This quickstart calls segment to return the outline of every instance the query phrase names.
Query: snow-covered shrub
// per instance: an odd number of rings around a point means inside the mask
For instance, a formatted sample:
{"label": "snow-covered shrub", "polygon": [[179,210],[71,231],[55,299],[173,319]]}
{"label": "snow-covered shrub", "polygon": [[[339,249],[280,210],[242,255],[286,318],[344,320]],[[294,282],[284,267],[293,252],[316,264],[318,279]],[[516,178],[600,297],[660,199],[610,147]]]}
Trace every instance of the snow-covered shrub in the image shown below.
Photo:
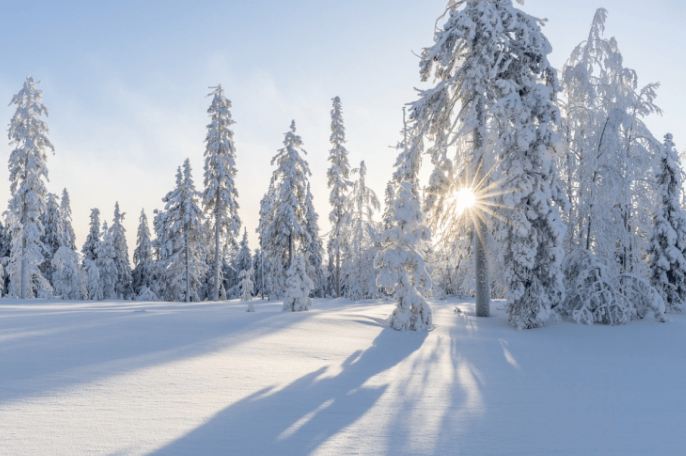
{"label": "snow-covered shrub", "polygon": [[651,310],[657,320],[664,321],[664,302],[659,293],[646,281],[636,276],[625,274],[613,277],[610,269],[590,251],[583,249],[576,249],[569,254],[565,260],[564,265],[567,281],[566,300],[555,309],[560,315],[570,316],[578,323],[590,325],[594,324],[617,325],[625,324],[634,319],[643,319]]}
{"label": "snow-covered shrub", "polygon": [[304,311],[309,310],[312,304],[312,300],[309,296],[314,286],[313,282],[307,274],[307,267],[305,259],[302,255],[296,255],[288,271],[286,285],[287,286],[286,293],[283,303],[283,311]]}

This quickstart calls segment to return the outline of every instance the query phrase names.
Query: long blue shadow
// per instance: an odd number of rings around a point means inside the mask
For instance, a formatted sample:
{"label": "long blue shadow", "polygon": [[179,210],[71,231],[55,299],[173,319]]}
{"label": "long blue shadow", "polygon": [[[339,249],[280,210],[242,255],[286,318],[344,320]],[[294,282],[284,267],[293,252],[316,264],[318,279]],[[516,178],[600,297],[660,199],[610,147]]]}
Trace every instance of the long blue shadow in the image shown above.
{"label": "long blue shadow", "polygon": [[334,377],[322,377],[328,369],[324,367],[299,378],[282,389],[272,393],[264,390],[229,406],[214,416],[209,422],[153,453],[157,455],[215,454],[256,455],[306,455],[343,429],[357,420],[373,406],[386,390],[386,386],[376,387],[363,387],[365,382],[376,375],[395,366],[421,347],[426,337],[426,333],[401,333],[385,328],[374,341],[372,346],[363,352],[355,352],[342,365],[342,371]]}

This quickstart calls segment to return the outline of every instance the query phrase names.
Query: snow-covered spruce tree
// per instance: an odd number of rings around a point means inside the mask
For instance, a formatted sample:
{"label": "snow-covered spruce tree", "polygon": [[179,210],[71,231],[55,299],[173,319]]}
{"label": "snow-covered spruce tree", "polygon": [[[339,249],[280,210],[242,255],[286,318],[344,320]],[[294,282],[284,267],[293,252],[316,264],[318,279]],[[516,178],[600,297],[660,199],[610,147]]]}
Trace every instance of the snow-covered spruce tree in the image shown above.
{"label": "snow-covered spruce tree", "polygon": [[199,301],[198,290],[207,271],[204,255],[203,243],[206,238],[206,231],[203,224],[204,219],[203,214],[198,205],[200,193],[196,191],[192,176],[192,171],[189,160],[185,160],[182,171],[180,167],[177,173],[177,188],[162,198],[165,203],[164,216],[160,219],[163,224],[160,230],[164,232],[165,244],[162,248],[165,253],[163,259],[163,274],[165,299],[172,301]]}
{"label": "snow-covered spruce tree", "polygon": [[81,251],[83,256],[83,262],[85,267],[87,260],[95,261],[97,257],[96,250],[100,242],[100,222],[99,218],[100,212],[98,208],[92,208],[90,216],[90,226],[88,235]]}
{"label": "snow-covered spruce tree", "polygon": [[220,254],[220,244],[223,238],[225,242],[238,236],[241,224],[238,212],[239,206],[237,202],[238,194],[235,184],[236,168],[236,151],[233,140],[233,133],[230,127],[234,122],[230,114],[231,103],[224,95],[224,91],[219,84],[208,96],[212,96],[212,102],[207,112],[211,115],[211,122],[207,127],[204,173],[204,181],[205,189],[202,194],[202,199],[204,211],[207,217],[208,231],[213,235],[213,284],[212,297],[215,301],[219,299],[220,271],[223,258]]}
{"label": "snow-covered spruce tree", "polygon": [[147,217],[144,210],[141,210],[137,235],[136,247],[134,251],[133,258],[134,269],[132,273],[132,281],[133,295],[137,298],[144,294],[149,294],[155,280],[153,252],[151,237]]}
{"label": "snow-covered spruce tree", "polygon": [[558,139],[553,129],[559,122],[559,112],[554,105],[556,93],[559,89],[555,70],[546,59],[552,48],[541,31],[538,20],[513,7],[510,1],[499,2],[503,28],[511,37],[507,43],[507,54],[497,69],[498,100],[493,109],[496,128],[500,133],[495,144],[500,160],[500,172],[502,176],[500,218],[508,222],[499,224],[497,235],[503,252],[504,266],[503,274],[508,285],[507,295],[507,309],[510,323],[519,328],[534,328],[542,326],[550,315],[550,310],[563,302],[565,291],[561,266],[564,259],[562,244],[566,229],[559,212],[567,203],[552,155],[552,150]]}
{"label": "snow-covered spruce tree", "polygon": [[287,287],[283,303],[283,311],[308,311],[312,305],[312,299],[309,297],[314,285],[307,273],[307,267],[305,259],[302,255],[296,255],[293,260],[287,274],[287,278],[286,285]]}
{"label": "snow-covered spruce tree", "polygon": [[381,249],[375,258],[374,265],[378,270],[377,285],[394,294],[397,305],[389,319],[389,326],[396,330],[405,330],[426,331],[432,326],[432,311],[419,289],[427,290],[431,288],[431,280],[425,262],[419,249],[421,242],[430,242],[430,231],[423,223],[423,214],[412,183],[403,180],[400,185],[394,203],[391,227],[383,232],[380,236]]}
{"label": "snow-covered spruce tree", "polygon": [[8,134],[10,145],[14,147],[10,155],[9,163],[11,196],[8,213],[8,220],[12,238],[12,246],[8,269],[10,277],[10,293],[22,299],[38,296],[50,296],[52,290],[49,283],[42,274],[39,267],[44,261],[41,239],[44,231],[41,219],[45,209],[47,191],[45,185],[48,175],[46,149],[55,150],[47,137],[48,127],[42,116],[48,116],[48,111],[43,102],[43,92],[35,87],[38,83],[29,75],[24,83],[22,89],[12,98],[10,105],[17,106],[9,127]]}
{"label": "snow-covered spruce tree", "polygon": [[62,223],[61,229],[63,238],[63,245],[66,245],[70,250],[76,251],[75,233],[72,226],[72,213],[69,194],[66,188],[63,190],[60,205],[60,219]]}
{"label": "snow-covered spruce tree", "polygon": [[366,166],[363,160],[359,168],[352,171],[359,176],[355,182],[349,196],[350,212],[350,221],[344,235],[348,240],[348,244],[342,270],[345,293],[346,297],[352,299],[367,299],[377,297],[378,293],[378,288],[376,284],[376,272],[374,266],[374,259],[377,252],[376,239],[380,230],[379,224],[374,221],[374,213],[380,209],[380,204],[373,190],[366,186]]}
{"label": "snow-covered spruce tree", "polygon": [[343,234],[348,221],[348,213],[347,194],[352,184],[350,180],[350,166],[348,160],[348,152],[345,147],[345,129],[342,114],[342,105],[339,97],[334,97],[333,102],[331,129],[332,133],[330,139],[333,147],[330,151],[329,158],[331,165],[327,172],[328,186],[331,190],[329,199],[332,209],[329,218],[331,225],[331,230],[327,247],[332,273],[329,277],[336,297],[341,297],[341,252],[347,240]]}
{"label": "snow-covered spruce tree", "polygon": [[115,287],[115,293],[118,299],[131,299],[133,296],[132,281],[132,274],[126,237],[126,231],[122,223],[126,214],[121,212],[117,201],[115,205],[113,225],[110,229],[116,254],[115,259],[115,263],[117,271],[117,279]]}
{"label": "snow-covered spruce tree", "polygon": [[323,243],[319,235],[318,216],[314,207],[312,194],[310,190],[310,185],[308,182],[305,203],[306,218],[305,229],[307,235],[307,239],[304,248],[304,254],[308,267],[308,275],[312,280],[314,285],[312,292],[314,297],[323,297],[326,283],[323,267],[324,255]]}
{"label": "snow-covered spruce tree", "polygon": [[52,267],[53,271],[52,280],[54,295],[66,300],[84,300],[88,295],[88,276],[81,264],[78,253],[65,244],[59,247],[53,256],[52,261]]}
{"label": "snow-covered spruce tree", "polygon": [[42,238],[44,262],[41,264],[40,269],[43,275],[51,284],[54,288],[53,276],[54,270],[52,263],[53,257],[64,241],[63,237],[61,216],[58,198],[54,193],[48,193],[45,211],[40,218],[44,229]]}
{"label": "snow-covered spruce tree", "polygon": [[657,175],[658,210],[654,217],[653,228],[649,249],[651,272],[651,283],[663,297],[668,312],[683,312],[686,295],[686,213],[682,205],[683,197],[683,173],[671,134],[666,134],[661,159],[661,172]]}
{"label": "snow-covered spruce tree", "polygon": [[96,250],[96,263],[99,273],[102,290],[103,299],[107,300],[112,299],[120,299],[116,292],[116,285],[118,277],[118,272],[116,262],[116,251],[113,237],[109,229],[106,221],[104,221],[101,235],[101,239]]}
{"label": "snow-covered spruce tree", "polygon": [[233,256],[231,263],[231,268],[235,273],[237,283],[234,287],[235,289],[230,291],[230,296],[241,296],[242,279],[240,275],[242,271],[249,271],[252,267],[252,255],[248,244],[247,231],[248,230],[244,229],[244,234],[240,243],[237,248],[237,252]]}
{"label": "snow-covered spruce tree", "polygon": [[301,137],[296,135],[295,121],[292,121],[290,130],[285,135],[284,146],[271,161],[272,165],[276,164],[277,168],[273,174],[274,192],[272,202],[273,211],[265,222],[265,227],[262,232],[264,243],[263,248],[270,262],[270,280],[271,292],[277,297],[284,296],[285,291],[286,273],[289,269],[295,253],[301,251],[308,240],[305,202],[308,177],[311,174],[307,162],[300,156],[299,150],[304,154]]}

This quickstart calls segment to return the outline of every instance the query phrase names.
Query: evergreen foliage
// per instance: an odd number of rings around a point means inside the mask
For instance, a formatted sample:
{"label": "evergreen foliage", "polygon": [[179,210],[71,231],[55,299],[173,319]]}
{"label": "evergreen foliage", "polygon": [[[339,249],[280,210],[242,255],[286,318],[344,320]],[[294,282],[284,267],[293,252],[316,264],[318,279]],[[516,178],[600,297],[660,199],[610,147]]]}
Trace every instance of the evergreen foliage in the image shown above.
{"label": "evergreen foliage", "polygon": [[51,287],[39,268],[44,261],[41,237],[45,234],[41,216],[45,211],[47,190],[45,184],[48,177],[46,149],[55,150],[47,137],[48,127],[42,116],[48,116],[48,111],[43,102],[43,91],[36,88],[38,82],[28,75],[21,90],[12,99],[9,105],[16,105],[16,110],[11,120],[8,132],[10,143],[14,148],[11,152],[9,162],[11,199],[9,204],[8,221],[12,239],[11,255],[8,264],[8,270],[10,277],[10,293],[22,299],[33,297],[47,297],[51,295]]}
{"label": "evergreen foliage", "polygon": [[658,209],[654,217],[653,228],[650,245],[651,284],[656,288],[663,298],[668,312],[683,312],[686,295],[686,214],[682,206],[683,196],[683,173],[671,134],[666,134],[661,156],[661,170],[657,177]]}
{"label": "evergreen foliage", "polygon": [[236,168],[236,151],[233,140],[233,133],[230,127],[234,122],[230,113],[231,103],[225,96],[220,84],[207,96],[212,97],[212,102],[208,110],[211,117],[211,122],[207,127],[204,173],[204,181],[205,189],[202,194],[202,202],[205,214],[207,218],[208,230],[214,236],[213,263],[213,287],[212,294],[213,300],[218,300],[219,294],[219,285],[221,280],[220,267],[225,258],[220,255],[220,245],[222,240],[227,241],[234,239],[238,236],[241,224],[238,212],[239,206],[237,202],[238,194],[235,184]]}

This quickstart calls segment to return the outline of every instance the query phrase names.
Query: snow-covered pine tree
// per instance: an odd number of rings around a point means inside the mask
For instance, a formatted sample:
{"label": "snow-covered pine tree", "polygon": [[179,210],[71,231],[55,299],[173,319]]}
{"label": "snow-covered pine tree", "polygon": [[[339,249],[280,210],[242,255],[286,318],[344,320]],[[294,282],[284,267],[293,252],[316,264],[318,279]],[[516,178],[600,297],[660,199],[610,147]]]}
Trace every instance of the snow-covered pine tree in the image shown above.
{"label": "snow-covered pine tree", "polygon": [[549,63],[547,57],[552,48],[541,30],[540,21],[512,6],[512,2],[508,0],[497,3],[505,53],[495,72],[498,100],[493,108],[495,127],[500,134],[494,143],[500,159],[500,170],[503,180],[500,213],[501,220],[508,220],[498,226],[498,235],[504,259],[503,275],[508,284],[507,297],[507,309],[510,323],[519,328],[534,328],[542,326],[549,316],[550,310],[563,302],[565,293],[562,270],[564,255],[562,245],[566,228],[560,217],[560,208],[565,208],[567,202],[552,155],[552,150],[558,139],[553,129],[560,121],[559,112],[554,104],[559,87],[555,70]]}
{"label": "snow-covered pine tree", "polygon": [[53,272],[52,279],[54,295],[66,300],[84,300],[88,295],[88,277],[86,272],[81,265],[79,255],[67,245],[61,245],[52,257],[52,266]]}
{"label": "snow-covered pine tree", "polygon": [[376,284],[376,273],[373,262],[377,252],[376,241],[380,228],[378,223],[374,221],[374,213],[380,209],[380,204],[373,190],[366,186],[366,166],[363,160],[358,168],[351,172],[359,176],[355,182],[349,196],[350,214],[350,220],[344,236],[348,239],[348,247],[343,263],[343,279],[346,298],[354,299],[367,299],[376,297],[378,293],[378,288]]}
{"label": "snow-covered pine tree", "polygon": [[683,312],[686,295],[686,213],[682,205],[683,197],[683,172],[673,139],[672,134],[666,134],[661,159],[661,172],[657,175],[658,210],[654,217],[653,228],[650,244],[651,283],[662,296],[665,302],[667,312]]}
{"label": "snow-covered pine tree", "polygon": [[274,195],[275,191],[273,181],[271,181],[267,192],[263,197],[260,203],[259,222],[256,231],[258,233],[260,245],[259,267],[255,268],[257,274],[257,285],[263,300],[265,293],[269,298],[271,288],[269,284],[270,278],[270,272],[268,254],[271,252],[263,247],[266,245],[271,245],[273,241],[272,235],[275,234],[268,229],[272,219],[274,211]]}
{"label": "snow-covered pine tree", "polygon": [[60,219],[62,223],[61,229],[63,238],[63,245],[66,245],[70,250],[76,251],[75,233],[72,226],[72,213],[69,194],[66,188],[63,190],[60,205]]}
{"label": "snow-covered pine tree", "polygon": [[53,257],[64,241],[62,229],[62,224],[58,196],[50,192],[47,196],[47,202],[45,207],[45,211],[41,216],[41,222],[44,229],[42,238],[44,262],[41,264],[40,269],[43,275],[51,284],[54,288],[53,276],[54,270],[52,263]]}
{"label": "snow-covered pine tree", "polygon": [[45,210],[47,189],[45,185],[48,175],[46,149],[55,150],[47,137],[48,127],[42,116],[48,116],[48,111],[43,102],[43,91],[36,88],[38,82],[28,75],[21,90],[12,99],[9,105],[16,105],[17,109],[11,120],[8,132],[10,143],[14,148],[11,152],[9,162],[11,199],[9,205],[9,227],[13,241],[8,269],[10,277],[10,293],[22,299],[37,296],[49,296],[52,290],[50,284],[43,276],[39,267],[44,261],[41,240],[44,231],[41,221],[41,216]]}
{"label": "snow-covered pine tree", "polygon": [[136,247],[133,256],[134,269],[132,273],[132,286],[134,295],[136,298],[149,292],[153,287],[155,279],[154,268],[154,262],[151,235],[148,224],[148,220],[144,210],[142,208],[138,226]]}
{"label": "snow-covered pine tree", "polygon": [[220,84],[209,94],[213,99],[208,111],[211,116],[211,122],[207,127],[204,173],[204,179],[205,189],[202,195],[203,208],[207,217],[208,231],[212,233],[213,239],[213,284],[212,297],[215,301],[219,299],[220,271],[223,259],[220,254],[220,244],[222,239],[228,241],[237,237],[239,233],[241,222],[238,213],[238,193],[235,185],[236,167],[236,151],[233,140],[233,133],[230,127],[234,122],[230,114],[231,103],[225,96]]}
{"label": "snow-covered pine tree", "polygon": [[110,229],[116,254],[115,259],[115,264],[117,271],[117,280],[115,286],[115,293],[118,299],[130,300],[133,296],[132,281],[132,274],[126,237],[126,230],[122,223],[126,214],[121,212],[117,201],[115,205],[113,225]]}
{"label": "snow-covered pine tree", "polygon": [[307,273],[307,265],[305,259],[302,255],[295,255],[287,274],[286,289],[283,305],[283,311],[308,311],[312,305],[312,299],[309,297],[314,285]]}
{"label": "snow-covered pine tree", "polygon": [[85,267],[87,260],[94,261],[97,259],[96,249],[100,243],[100,222],[99,218],[100,212],[98,208],[92,208],[90,216],[90,226],[88,235],[81,251],[83,256],[83,262]]}
{"label": "snow-covered pine tree", "polygon": [[102,290],[103,299],[107,300],[112,299],[120,299],[116,292],[116,285],[118,277],[118,272],[116,262],[116,251],[113,237],[109,229],[106,221],[104,221],[101,235],[101,240],[96,250],[96,263],[99,273]]}
{"label": "snow-covered pine tree", "polygon": [[196,189],[192,177],[192,170],[188,158],[183,166],[183,171],[179,168],[177,174],[177,187],[162,199],[166,204],[162,217],[159,213],[155,220],[163,225],[158,229],[164,233],[164,244],[161,248],[164,253],[162,257],[163,267],[164,293],[167,300],[174,301],[178,300],[188,302],[199,300],[198,292],[207,269],[203,242],[206,238],[206,231],[203,224],[204,220],[203,214],[198,205],[200,194]]}
{"label": "snow-covered pine tree", "polygon": [[377,285],[394,294],[397,305],[389,319],[389,326],[396,330],[405,330],[426,331],[432,326],[432,311],[420,290],[429,290],[431,286],[431,279],[426,265],[419,248],[422,242],[430,242],[430,231],[423,223],[423,214],[412,183],[402,180],[394,204],[393,215],[390,222],[392,226],[380,235],[381,250],[378,252],[373,265],[378,268]]}
{"label": "snow-covered pine tree", "polygon": [[307,178],[311,174],[307,163],[300,155],[298,151],[307,154],[302,148],[302,140],[296,133],[295,121],[293,121],[289,131],[285,134],[284,147],[278,150],[277,154],[272,160],[272,165],[276,164],[277,168],[273,174],[274,192],[272,202],[273,210],[266,221],[262,235],[265,236],[263,248],[270,262],[270,280],[271,292],[278,297],[284,295],[285,289],[286,275],[296,252],[301,251],[307,241],[308,236],[306,230],[306,209],[305,205],[307,182]]}
{"label": "snow-covered pine tree", "polygon": [[312,292],[314,297],[324,297],[325,279],[323,265],[324,250],[322,241],[319,235],[318,216],[314,207],[313,198],[310,188],[310,185],[308,181],[305,203],[306,218],[305,229],[307,236],[304,248],[304,254],[308,267],[308,275],[312,280],[314,285]]}
{"label": "snow-covered pine tree", "polygon": [[331,225],[331,230],[327,247],[332,273],[330,277],[336,298],[341,296],[341,252],[346,242],[344,233],[348,220],[348,213],[347,194],[352,184],[350,180],[350,166],[348,160],[348,152],[345,146],[345,129],[342,114],[342,105],[339,97],[334,97],[333,103],[330,141],[333,147],[330,151],[329,158],[331,165],[327,172],[328,186],[331,190],[329,199],[332,209],[329,218]]}

